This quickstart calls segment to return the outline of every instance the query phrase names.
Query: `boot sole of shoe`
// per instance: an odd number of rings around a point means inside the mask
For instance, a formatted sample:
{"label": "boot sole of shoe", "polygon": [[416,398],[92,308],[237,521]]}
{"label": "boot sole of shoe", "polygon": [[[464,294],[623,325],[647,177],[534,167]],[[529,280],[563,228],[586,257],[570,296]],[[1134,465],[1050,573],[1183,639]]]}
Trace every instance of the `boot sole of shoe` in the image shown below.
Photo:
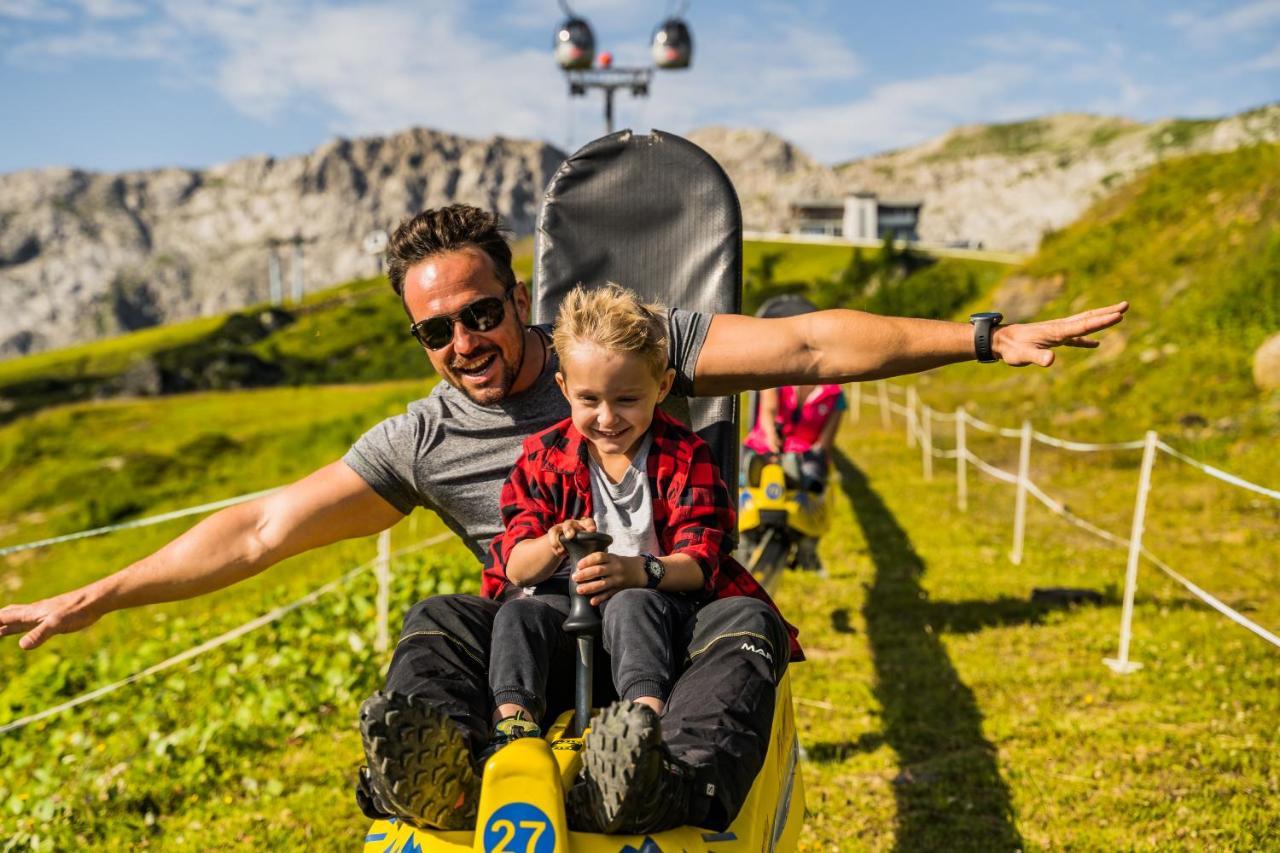
{"label": "boot sole of shoe", "polygon": [[474,828],[479,797],[480,781],[471,763],[470,752],[456,724],[446,716],[414,697],[378,692],[361,706],[360,725],[363,745],[370,772],[370,783],[378,797],[404,820],[414,825],[447,830]]}
{"label": "boot sole of shoe", "polygon": [[661,742],[660,728],[652,717],[636,710],[635,706],[611,706],[596,716],[587,736],[583,752],[585,786],[580,789],[585,800],[574,803],[579,821],[585,828],[608,833],[618,832],[625,821],[628,794],[652,784],[657,780],[639,778],[640,759],[649,751],[658,749]]}

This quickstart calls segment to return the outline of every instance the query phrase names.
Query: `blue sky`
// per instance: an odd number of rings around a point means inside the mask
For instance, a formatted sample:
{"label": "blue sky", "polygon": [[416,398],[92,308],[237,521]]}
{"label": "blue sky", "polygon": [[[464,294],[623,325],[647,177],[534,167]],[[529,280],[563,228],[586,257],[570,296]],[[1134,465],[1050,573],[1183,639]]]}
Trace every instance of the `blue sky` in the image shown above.
{"label": "blue sky", "polygon": [[[0,0],[0,172],[56,164],[111,170],[176,164],[202,166],[256,153],[285,155],[307,151],[331,137],[385,133],[416,124],[474,136],[504,135],[545,139],[563,148],[578,146],[603,129],[599,97],[570,100],[550,54],[551,33],[562,16],[554,0],[363,0]],[[658,74],[649,100],[619,99],[618,125],[683,132],[713,124],[766,128],[782,134],[822,161],[833,162],[922,141],[961,123],[1015,120],[1053,112],[1084,111],[1137,118],[1220,116],[1280,99],[1280,0],[1183,0],[892,2],[692,0],[687,15],[697,43],[693,70]],[[645,62],[651,29],[673,6],[672,0],[575,0],[572,7],[591,21],[600,47],[613,50],[618,65]]]}

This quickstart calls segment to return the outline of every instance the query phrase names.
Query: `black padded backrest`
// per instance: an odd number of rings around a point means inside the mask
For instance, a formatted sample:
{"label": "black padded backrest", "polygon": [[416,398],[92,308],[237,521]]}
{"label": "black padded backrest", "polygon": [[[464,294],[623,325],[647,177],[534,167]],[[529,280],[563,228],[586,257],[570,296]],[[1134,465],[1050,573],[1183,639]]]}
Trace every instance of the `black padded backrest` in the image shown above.
{"label": "black padded backrest", "polygon": [[[578,282],[595,287],[612,280],[637,292],[647,301],[659,301],[671,307],[706,313],[740,313],[742,285],[742,220],[737,194],[722,168],[710,155],[686,139],[656,130],[645,136],[626,130],[593,141],[568,158],[550,180],[539,216],[534,250],[534,322],[553,322],[561,299]],[[712,446],[729,488],[737,488],[738,412],[736,396],[674,400],[664,408],[687,423]]]}

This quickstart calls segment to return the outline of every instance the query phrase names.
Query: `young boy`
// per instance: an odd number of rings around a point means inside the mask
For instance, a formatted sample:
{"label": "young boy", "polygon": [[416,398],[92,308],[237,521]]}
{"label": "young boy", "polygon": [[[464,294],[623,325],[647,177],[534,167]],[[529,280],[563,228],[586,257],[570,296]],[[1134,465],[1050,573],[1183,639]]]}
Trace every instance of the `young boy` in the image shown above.
{"label": "young boy", "polygon": [[[749,595],[774,604],[747,571],[728,556],[735,505],[707,445],[683,425],[656,408],[671,388],[675,373],[668,367],[664,310],[642,304],[632,292],[612,284],[596,290],[574,289],[562,303],[553,338],[561,365],[556,379],[570,406],[572,417],[528,439],[503,489],[501,502],[506,531],[494,540],[483,592],[508,599],[495,617],[489,676],[495,704],[495,742],[541,733],[538,723],[552,720],[558,708],[548,708],[548,692],[559,692],[568,708],[573,691],[549,690],[553,662],[573,660],[573,642],[560,628],[569,611],[569,583],[601,608],[603,648],[610,654],[613,684],[621,700],[595,719],[584,757],[584,796],[603,796],[592,775],[593,738],[621,716],[661,733],[657,723],[672,684],[686,660],[686,625],[701,603],[730,595]],[[614,539],[608,554],[594,554],[569,567],[561,540],[592,529],[608,533]],[[662,772],[685,773],[678,761],[664,753]],[[581,828],[610,832],[627,831],[625,824]],[[801,657],[790,625],[792,660]],[[511,596],[511,586],[523,588],[526,594]]]}

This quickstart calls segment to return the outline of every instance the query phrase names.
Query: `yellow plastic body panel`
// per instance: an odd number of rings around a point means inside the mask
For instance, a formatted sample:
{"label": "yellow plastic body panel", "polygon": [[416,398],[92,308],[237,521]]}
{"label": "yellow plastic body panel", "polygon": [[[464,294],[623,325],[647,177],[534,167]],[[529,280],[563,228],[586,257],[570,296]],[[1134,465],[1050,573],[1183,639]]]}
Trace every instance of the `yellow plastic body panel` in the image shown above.
{"label": "yellow plastic body panel", "polygon": [[486,764],[476,832],[443,832],[419,829],[394,821],[375,821],[365,837],[364,853],[432,853],[436,851],[476,851],[480,853],[691,853],[739,853],[795,849],[805,812],[789,673],[779,685],[769,752],[738,817],[727,831],[720,832],[684,827],[644,836],[604,835],[569,831],[564,809],[565,773],[571,766],[574,775],[580,763],[580,741],[562,737],[569,714],[561,718],[544,739],[517,740],[494,754]]}
{"label": "yellow plastic body panel", "polygon": [[819,538],[829,529],[829,515],[824,497],[812,493],[786,488],[783,468],[778,463],[769,463],[762,467],[759,486],[745,487],[740,490],[739,507],[739,532],[748,532],[761,526],[761,511],[785,512],[786,526],[805,536]]}

